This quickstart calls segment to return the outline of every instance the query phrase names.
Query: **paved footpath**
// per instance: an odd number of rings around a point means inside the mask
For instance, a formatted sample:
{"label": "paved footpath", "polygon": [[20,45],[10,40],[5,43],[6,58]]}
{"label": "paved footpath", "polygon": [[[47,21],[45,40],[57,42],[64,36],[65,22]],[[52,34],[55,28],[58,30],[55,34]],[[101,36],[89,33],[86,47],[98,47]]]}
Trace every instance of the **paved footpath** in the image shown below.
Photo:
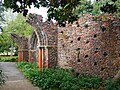
{"label": "paved footpath", "polygon": [[3,87],[3,88],[0,89],[1,90],[41,90],[37,87],[35,87],[31,84],[32,83],[28,81],[16,67],[16,63],[14,62],[0,62],[0,69],[1,67],[3,71],[6,76],[7,76],[6,83]]}

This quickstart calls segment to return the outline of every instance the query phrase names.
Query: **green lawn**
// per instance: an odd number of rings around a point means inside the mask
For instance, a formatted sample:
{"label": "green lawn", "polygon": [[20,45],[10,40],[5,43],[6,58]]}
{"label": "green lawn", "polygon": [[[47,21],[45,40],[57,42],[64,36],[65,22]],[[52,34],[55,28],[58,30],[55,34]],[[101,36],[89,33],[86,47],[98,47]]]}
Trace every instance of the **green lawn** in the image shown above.
{"label": "green lawn", "polygon": [[18,58],[17,56],[0,56],[0,62],[17,62]]}

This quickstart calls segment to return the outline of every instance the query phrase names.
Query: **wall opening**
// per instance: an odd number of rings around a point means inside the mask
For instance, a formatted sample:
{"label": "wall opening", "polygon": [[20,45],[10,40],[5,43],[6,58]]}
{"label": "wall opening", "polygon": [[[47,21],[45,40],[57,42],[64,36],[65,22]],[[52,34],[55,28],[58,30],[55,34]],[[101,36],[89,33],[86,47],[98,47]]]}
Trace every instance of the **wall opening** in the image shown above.
{"label": "wall opening", "polygon": [[80,62],[80,59],[76,60],[79,62]]}
{"label": "wall opening", "polygon": [[98,50],[98,48],[95,49]]}
{"label": "wall opening", "polygon": [[65,47],[64,43],[62,46]]}
{"label": "wall opening", "polygon": [[63,34],[63,31],[59,32],[62,34]]}
{"label": "wall opening", "polygon": [[94,38],[97,38],[97,35],[95,33]]}
{"label": "wall opening", "polygon": [[71,40],[70,43],[73,43],[73,40]]}
{"label": "wall opening", "polygon": [[105,52],[103,54],[103,56],[107,57],[105,56],[109,55]]}
{"label": "wall opening", "polygon": [[104,26],[100,28],[102,29],[102,32],[105,32],[106,28]]}
{"label": "wall opening", "polygon": [[97,65],[97,62],[94,62],[94,65]]}
{"label": "wall opening", "polygon": [[86,43],[87,44],[90,42],[87,40]]}
{"label": "wall opening", "polygon": [[81,37],[78,37],[77,40],[80,41]]}
{"label": "wall opening", "polygon": [[95,54],[99,52],[97,51],[95,51]]}
{"label": "wall opening", "polygon": [[106,68],[102,67],[101,70],[102,71]]}
{"label": "wall opening", "polygon": [[85,58],[88,58],[88,55],[85,55]]}

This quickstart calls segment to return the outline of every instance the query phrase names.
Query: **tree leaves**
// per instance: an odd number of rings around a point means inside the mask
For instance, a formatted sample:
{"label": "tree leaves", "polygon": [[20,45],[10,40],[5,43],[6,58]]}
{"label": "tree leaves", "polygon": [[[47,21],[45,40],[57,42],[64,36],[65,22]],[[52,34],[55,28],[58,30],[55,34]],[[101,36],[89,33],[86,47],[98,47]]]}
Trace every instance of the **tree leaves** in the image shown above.
{"label": "tree leaves", "polygon": [[117,12],[118,7],[117,9],[116,5],[107,3],[104,5],[102,5],[104,6],[100,8],[101,10],[101,11],[110,13],[114,13]]}
{"label": "tree leaves", "polygon": [[4,17],[4,13],[5,9],[2,5],[3,5],[1,0],[0,1],[0,32],[2,30],[2,26],[5,21]]}
{"label": "tree leaves", "polygon": [[[32,28],[26,21],[25,17],[22,16],[22,14],[18,14],[15,20],[10,21],[6,21],[8,22],[8,25],[4,26],[3,29],[2,33],[0,35],[0,45],[1,43],[0,51],[2,52],[11,50],[9,48],[11,47],[11,43],[12,45],[13,43],[15,48],[16,46],[15,42],[14,44],[10,36],[10,33],[15,33],[20,35],[29,36],[32,32]],[[10,18],[10,16],[7,17]]]}
{"label": "tree leaves", "polygon": [[28,12],[27,7],[31,7],[32,3],[34,6],[35,7],[39,8],[40,6],[45,7],[49,8],[48,9],[48,20],[53,19],[57,20],[59,24],[61,24],[65,22],[65,21],[69,21],[67,22],[71,23],[77,19],[80,14],[88,13],[90,14],[97,15],[95,14],[108,13],[115,13],[120,14],[120,0],[95,0],[95,1],[91,3],[90,1],[86,0],[23,0],[25,1],[19,0],[4,0],[4,5],[8,8],[12,8],[15,12],[19,12],[19,13],[23,12],[23,15],[26,16]]}

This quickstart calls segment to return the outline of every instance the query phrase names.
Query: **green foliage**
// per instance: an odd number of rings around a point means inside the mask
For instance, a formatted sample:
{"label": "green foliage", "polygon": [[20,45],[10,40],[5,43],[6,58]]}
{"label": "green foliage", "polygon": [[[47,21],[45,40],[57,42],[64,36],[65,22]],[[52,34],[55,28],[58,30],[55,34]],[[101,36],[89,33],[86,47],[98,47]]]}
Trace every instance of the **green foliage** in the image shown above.
{"label": "green foliage", "polygon": [[[8,23],[3,29],[3,33],[6,34],[14,33],[20,35],[28,36],[31,35],[33,28],[26,22],[26,18],[21,14],[18,14],[14,20],[8,21]],[[7,17],[10,18],[10,17],[13,18],[15,18],[11,16],[11,15]]]}
{"label": "green foliage", "polygon": [[[70,22],[73,22],[74,18],[76,21],[77,16],[78,15],[76,15],[72,12],[73,8],[74,8],[81,2],[78,2],[82,0],[29,0],[24,2],[20,0],[11,0],[13,1],[9,0],[4,0],[4,6],[8,8],[12,8],[15,12],[19,12],[19,13],[23,12],[23,15],[26,16],[28,12],[28,11],[27,7],[31,7],[32,3],[34,6],[35,7],[39,8],[40,6],[45,7],[49,8],[48,9],[48,18],[50,19],[54,18],[56,20],[60,23],[61,23],[67,20]],[[22,3],[23,4],[18,4],[18,3]]]}
{"label": "green foliage", "polygon": [[37,65],[35,64],[30,63],[26,62],[19,62],[18,64],[17,62],[17,67],[21,70],[22,70],[25,76],[31,81],[32,81],[33,84],[43,88],[44,89],[51,90],[55,89],[56,90],[74,90],[85,89],[90,90],[92,88],[99,88],[101,80],[100,78],[96,77],[81,76],[75,77],[71,72],[71,70],[68,70],[60,68],[56,68],[52,69],[54,68],[44,69],[39,71]]}
{"label": "green foliage", "polygon": [[40,70],[38,70],[38,65],[37,67],[36,63],[31,64],[33,63],[23,62],[19,62],[18,64],[17,62],[17,67],[21,70],[22,70],[24,74],[33,84],[38,86],[44,90],[80,90],[78,89],[86,90],[97,89],[101,86],[106,88],[106,90],[119,90],[120,86],[120,81],[104,80],[104,82],[101,78],[90,76],[78,75],[77,77],[73,75],[71,70],[68,70],[60,68],[54,68],[54,69],[52,68]]}
{"label": "green foliage", "polygon": [[[80,16],[84,14],[88,14],[92,13],[93,15],[92,11],[93,13],[94,6],[92,2],[91,1],[81,0],[81,4],[80,4],[75,8],[73,10],[74,13],[77,13],[75,14]],[[95,11],[94,12],[95,14]],[[97,12],[98,12],[98,11],[97,10]]]}
{"label": "green foliage", "polygon": [[83,14],[87,14],[98,15],[105,13],[114,13],[120,15],[120,0],[96,0],[92,2],[90,1],[85,0],[81,0],[81,4],[77,6],[77,7],[73,9],[73,12],[80,16]]}
{"label": "green foliage", "polygon": [[13,56],[15,57],[0,57],[0,62],[17,62],[18,58],[19,57]]}
{"label": "green foliage", "polygon": [[28,0],[23,2],[22,0],[4,0],[4,4],[7,8],[11,8],[15,11],[20,13],[23,12],[23,14],[25,17],[28,12],[28,9],[25,8],[30,7],[31,7],[32,3],[34,6],[35,7],[39,8],[40,6],[45,7],[49,8],[48,9],[48,19],[54,19],[58,21],[61,26],[65,21],[72,22],[76,20],[81,14],[88,13],[95,15],[97,15],[103,13],[115,13],[120,15],[120,0],[95,0],[91,2],[89,1],[91,0]]}
{"label": "green foliage", "polygon": [[94,76],[95,77],[89,76],[90,77],[86,76],[80,76],[82,75],[78,76],[78,81],[79,79],[78,83],[79,81],[79,86],[82,88],[88,87],[86,88],[92,88],[96,89],[100,87],[102,79],[101,81],[101,78],[96,77]]}
{"label": "green foliage", "polygon": [[10,52],[10,49],[9,49],[11,46],[12,41],[10,37],[10,36],[5,33],[1,33],[3,34],[0,34],[0,52],[3,52],[1,53],[6,52]]}
{"label": "green foliage", "polygon": [[0,32],[2,29],[3,23],[5,23],[4,12],[5,11],[6,11],[5,7],[3,7],[2,2],[2,0],[0,0]]}
{"label": "green foliage", "polygon": [[[6,22],[9,23],[7,25],[3,27],[2,33],[0,35],[0,52],[10,52],[10,48],[9,50],[10,47],[15,47],[17,50],[17,46],[15,42],[13,42],[13,39],[12,41],[10,33],[15,33],[19,35],[22,35],[27,36],[31,35],[32,31],[32,27],[26,22],[26,18],[21,15],[23,14],[18,14],[16,18],[17,19],[15,19],[11,21],[8,21],[6,18]],[[8,16],[9,19],[11,16]]]}
{"label": "green foliage", "polygon": [[111,80],[107,80],[104,86],[105,86],[106,90],[119,90],[120,88],[120,80],[113,81]]}
{"label": "green foliage", "polygon": [[6,77],[1,69],[0,70],[0,89],[4,83],[5,85],[5,83],[6,79],[5,81]]}

